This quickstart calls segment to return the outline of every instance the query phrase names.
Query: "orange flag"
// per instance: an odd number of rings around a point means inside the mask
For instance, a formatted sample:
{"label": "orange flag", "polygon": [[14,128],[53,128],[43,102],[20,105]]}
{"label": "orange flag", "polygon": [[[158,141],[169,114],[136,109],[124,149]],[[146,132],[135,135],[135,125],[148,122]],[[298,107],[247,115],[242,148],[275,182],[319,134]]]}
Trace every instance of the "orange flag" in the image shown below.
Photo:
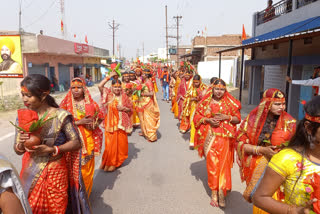
{"label": "orange flag", "polygon": [[88,45],[87,35],[85,37],[85,41]]}
{"label": "orange flag", "polygon": [[242,34],[241,41],[243,41],[247,39],[244,25],[243,24]]}
{"label": "orange flag", "polygon": [[62,33],[64,29],[64,25],[62,19],[61,21],[61,31]]}

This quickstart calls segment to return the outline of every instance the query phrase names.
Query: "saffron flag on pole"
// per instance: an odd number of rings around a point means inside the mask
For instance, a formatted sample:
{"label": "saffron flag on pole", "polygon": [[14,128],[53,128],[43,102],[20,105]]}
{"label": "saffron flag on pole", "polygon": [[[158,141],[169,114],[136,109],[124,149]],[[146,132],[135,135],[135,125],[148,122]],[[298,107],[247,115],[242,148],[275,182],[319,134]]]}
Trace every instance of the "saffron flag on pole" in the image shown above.
{"label": "saffron flag on pole", "polygon": [[243,24],[242,34],[241,41],[243,41],[247,39],[244,25]]}
{"label": "saffron flag on pole", "polygon": [[85,34],[85,42],[88,44],[87,34],[86,36]]}
{"label": "saffron flag on pole", "polygon": [[62,19],[61,21],[61,32],[65,31],[64,30],[64,24]]}

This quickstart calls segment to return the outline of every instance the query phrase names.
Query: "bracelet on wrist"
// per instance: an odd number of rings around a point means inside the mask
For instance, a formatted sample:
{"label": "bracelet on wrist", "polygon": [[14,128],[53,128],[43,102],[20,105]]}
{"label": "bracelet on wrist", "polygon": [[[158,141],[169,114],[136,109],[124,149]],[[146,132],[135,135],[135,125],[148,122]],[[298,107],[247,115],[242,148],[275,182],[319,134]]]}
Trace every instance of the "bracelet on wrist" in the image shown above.
{"label": "bracelet on wrist", "polygon": [[26,151],[25,149],[19,149],[19,145],[21,145],[21,143],[17,143],[15,146],[16,151],[21,152],[22,153]]}
{"label": "bracelet on wrist", "polygon": [[52,157],[53,157],[57,156],[60,152],[60,150],[58,146],[54,146],[55,151],[56,152],[52,153]]}
{"label": "bracelet on wrist", "polygon": [[255,153],[256,155],[260,155],[259,150],[260,146],[256,146],[255,149]]}

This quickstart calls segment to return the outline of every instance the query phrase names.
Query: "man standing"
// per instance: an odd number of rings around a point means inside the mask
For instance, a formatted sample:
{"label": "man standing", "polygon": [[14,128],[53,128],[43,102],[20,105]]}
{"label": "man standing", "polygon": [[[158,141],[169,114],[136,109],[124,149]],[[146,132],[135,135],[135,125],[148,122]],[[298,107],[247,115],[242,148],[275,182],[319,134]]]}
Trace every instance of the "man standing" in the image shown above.
{"label": "man standing", "polygon": [[3,38],[0,42],[1,57],[3,61],[0,64],[0,73],[18,73],[22,74],[22,70],[20,64],[13,60],[11,57],[15,50],[15,46],[13,41],[9,38]]}
{"label": "man standing", "polygon": [[286,80],[287,81],[292,84],[298,85],[309,86],[313,86],[314,90],[315,88],[314,95],[315,96],[319,96],[320,94],[320,89],[319,91],[320,83],[320,66],[318,66],[314,68],[314,73],[311,79],[305,80],[293,80],[289,77],[287,75]]}
{"label": "man standing", "polygon": [[162,72],[161,77],[161,83],[163,90],[163,100],[169,102],[169,88],[170,76],[168,71],[168,67],[165,65]]}

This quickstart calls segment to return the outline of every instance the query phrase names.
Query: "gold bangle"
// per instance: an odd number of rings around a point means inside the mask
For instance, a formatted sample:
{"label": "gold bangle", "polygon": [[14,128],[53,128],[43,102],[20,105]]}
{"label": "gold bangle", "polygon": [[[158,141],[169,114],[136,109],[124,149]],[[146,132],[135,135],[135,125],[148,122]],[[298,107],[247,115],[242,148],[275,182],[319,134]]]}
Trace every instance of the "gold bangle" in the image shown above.
{"label": "gold bangle", "polygon": [[22,152],[20,153],[27,151],[25,149],[23,150],[19,149],[18,146],[19,145],[22,143],[18,143],[15,145],[15,149],[19,152]]}
{"label": "gold bangle", "polygon": [[256,146],[256,147],[255,151],[256,155],[260,155],[259,151],[258,151],[260,146]]}

